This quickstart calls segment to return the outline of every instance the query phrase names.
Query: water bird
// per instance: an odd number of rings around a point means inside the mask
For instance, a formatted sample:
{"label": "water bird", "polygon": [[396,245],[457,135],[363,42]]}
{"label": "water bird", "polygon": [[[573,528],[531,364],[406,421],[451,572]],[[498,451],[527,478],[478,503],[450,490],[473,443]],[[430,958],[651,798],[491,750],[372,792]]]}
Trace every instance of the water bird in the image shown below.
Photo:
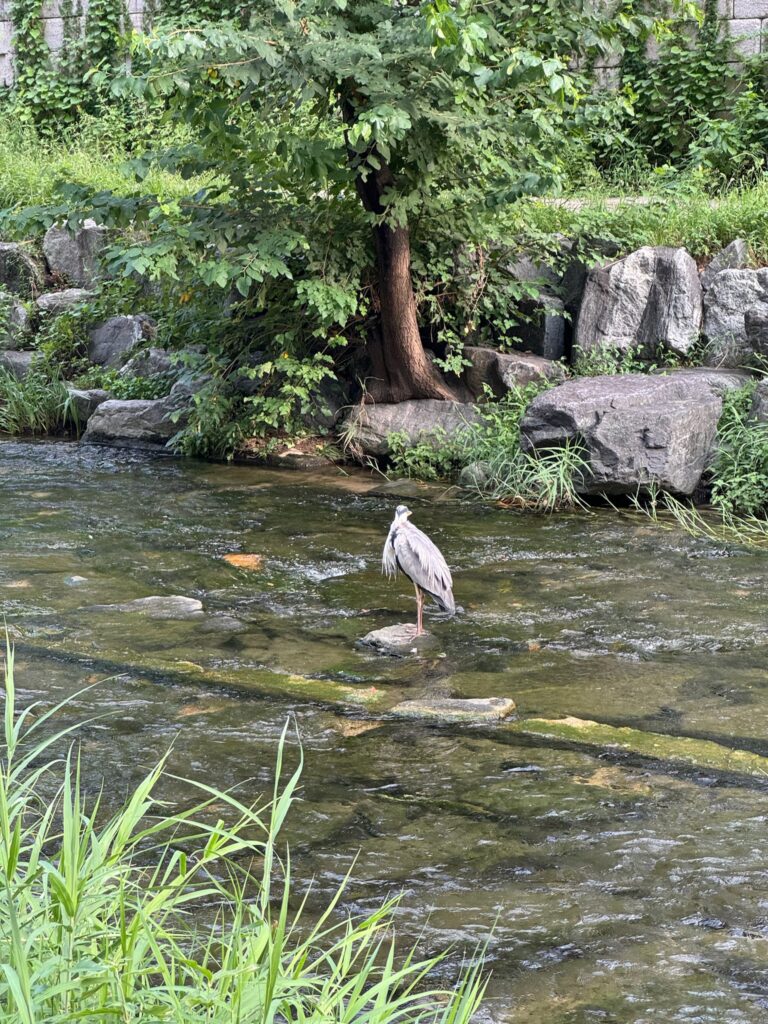
{"label": "water bird", "polygon": [[404,504],[396,508],[394,518],[389,530],[382,556],[382,572],[390,578],[396,577],[399,569],[409,578],[415,587],[417,604],[417,616],[416,637],[424,634],[422,615],[425,595],[429,595],[441,609],[451,615],[455,614],[455,603],[452,590],[452,577],[444,556],[430,538],[408,520],[412,513]]}

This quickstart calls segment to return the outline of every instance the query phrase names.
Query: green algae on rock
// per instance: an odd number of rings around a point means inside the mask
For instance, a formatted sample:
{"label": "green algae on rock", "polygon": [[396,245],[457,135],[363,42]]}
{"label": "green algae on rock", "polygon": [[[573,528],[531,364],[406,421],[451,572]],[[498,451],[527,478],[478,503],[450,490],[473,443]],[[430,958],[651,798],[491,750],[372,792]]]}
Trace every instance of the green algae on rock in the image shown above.
{"label": "green algae on rock", "polygon": [[336,707],[375,710],[385,709],[392,699],[385,690],[372,685],[351,685],[325,679],[317,679],[293,673],[287,673],[249,666],[230,666],[218,664],[213,667],[207,667],[196,662],[164,656],[159,652],[152,652],[151,656],[134,655],[116,660],[101,658],[86,650],[74,648],[71,642],[46,637],[44,642],[27,643],[21,640],[15,642],[16,648],[21,652],[47,656],[62,657],[95,665],[109,675],[116,675],[128,672],[174,682],[195,683],[211,687],[223,687],[249,694],[276,697],[288,697]]}
{"label": "green algae on rock", "polygon": [[748,751],[730,748],[710,740],[648,732],[630,727],[617,727],[594,721],[569,716],[561,719],[526,719],[510,724],[508,728],[522,734],[566,742],[580,746],[619,751],[659,761],[676,763],[703,770],[737,774],[768,779],[768,758]]}

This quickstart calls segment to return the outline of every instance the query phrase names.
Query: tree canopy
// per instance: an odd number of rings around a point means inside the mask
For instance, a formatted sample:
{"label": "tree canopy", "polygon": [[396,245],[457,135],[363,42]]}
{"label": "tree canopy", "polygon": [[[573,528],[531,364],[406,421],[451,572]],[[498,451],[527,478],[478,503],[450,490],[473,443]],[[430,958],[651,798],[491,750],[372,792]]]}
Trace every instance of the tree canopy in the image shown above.
{"label": "tree canopy", "polygon": [[[476,3],[466,0],[261,0],[230,20],[181,19],[135,41],[132,69],[112,83],[113,94],[164,103],[169,126],[183,122],[189,130],[170,145],[133,161],[139,178],[155,163],[179,169],[198,185],[187,202],[166,205],[149,194],[123,199],[70,189],[62,206],[48,217],[93,215],[108,222],[149,230],[114,252],[114,265],[125,272],[179,280],[186,296],[213,285],[238,301],[240,331],[231,333],[234,356],[248,348],[260,354],[250,373],[277,376],[289,396],[297,375],[317,380],[330,370],[334,349],[354,341],[365,354],[358,367],[368,395],[380,400],[452,396],[450,380],[437,367],[451,368],[451,353],[479,319],[489,275],[483,248],[498,235],[505,208],[523,195],[555,188],[563,168],[563,139],[574,130],[591,93],[590,60],[615,45],[620,36],[648,33],[652,20],[620,10],[610,20],[592,0]],[[312,353],[311,372],[301,357]]]}

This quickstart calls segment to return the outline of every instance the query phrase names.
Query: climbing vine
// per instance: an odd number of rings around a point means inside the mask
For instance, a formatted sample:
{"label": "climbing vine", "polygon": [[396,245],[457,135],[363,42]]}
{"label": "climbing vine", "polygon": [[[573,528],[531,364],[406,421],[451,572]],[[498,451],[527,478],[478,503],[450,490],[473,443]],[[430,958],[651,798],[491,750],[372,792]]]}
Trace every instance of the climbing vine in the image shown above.
{"label": "climbing vine", "polygon": [[[695,19],[681,20],[673,32],[668,27],[650,44],[648,37],[624,33],[621,38],[624,55],[619,69],[616,89],[598,93],[587,108],[586,129],[592,156],[600,170],[609,170],[621,180],[631,179],[635,172],[641,180],[651,167],[661,174],[668,167],[673,175],[682,167],[700,169],[715,180],[751,177],[764,170],[768,148],[768,101],[765,87],[768,61],[765,53],[749,59],[740,54],[720,15],[718,0],[704,0]],[[658,0],[623,0],[624,11],[650,13],[659,7]]]}
{"label": "climbing vine", "polygon": [[126,51],[126,37],[127,13],[124,0],[91,0],[85,15],[80,0],[66,0],[59,7],[64,26],[62,46],[58,51],[51,50],[45,37],[42,12],[43,0],[12,0],[10,10],[14,30],[15,80],[14,96],[20,113],[41,124],[50,126],[73,121],[80,111],[93,108],[100,100],[99,90],[91,81],[92,71],[113,66]]}
{"label": "climbing vine", "polygon": [[207,20],[238,19],[244,16],[252,6],[242,0],[163,0],[161,5],[155,0],[154,6],[164,19],[182,21],[193,18],[197,21]]}

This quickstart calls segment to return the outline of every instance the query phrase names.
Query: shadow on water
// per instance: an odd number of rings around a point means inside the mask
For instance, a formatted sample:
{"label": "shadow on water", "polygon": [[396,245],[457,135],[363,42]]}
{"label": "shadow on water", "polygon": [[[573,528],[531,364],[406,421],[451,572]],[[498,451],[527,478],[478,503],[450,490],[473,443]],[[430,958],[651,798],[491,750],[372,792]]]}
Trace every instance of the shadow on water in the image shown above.
{"label": "shadow on water", "polygon": [[[372,693],[386,702],[417,696],[513,696],[523,716],[574,716],[674,735],[703,737],[768,754],[768,693],[765,559],[757,555],[711,548],[704,543],[604,515],[526,518],[471,504],[410,500],[416,522],[431,534],[452,563],[462,617],[433,623],[436,645],[419,658],[381,658],[354,645],[363,633],[414,614],[409,585],[388,583],[379,574],[380,550],[396,499],[359,476],[347,480],[202,464],[75,444],[0,444],[0,481],[3,491],[0,585],[4,613],[19,642],[18,676],[24,699],[56,700],[98,680],[66,713],[74,718],[109,712],[83,729],[83,749],[95,792],[104,773],[116,798],[172,744],[171,770],[255,794],[267,785],[285,716],[294,714],[307,757],[301,799],[288,830],[296,876],[315,879],[318,905],[356,859],[350,909],[369,908],[393,891],[402,891],[400,929],[434,948],[454,942],[457,955],[492,935],[488,1016],[512,1024],[580,1024],[588,1022],[749,1022],[768,1019],[768,868],[765,851],[768,792],[751,786],[721,785],[695,775],[523,737],[380,720],[364,701],[350,714],[344,703]],[[124,608],[131,600],[178,595],[199,602],[135,612]],[[258,555],[249,571],[226,562],[231,553]],[[186,795],[167,779],[165,797],[181,802]]]}

